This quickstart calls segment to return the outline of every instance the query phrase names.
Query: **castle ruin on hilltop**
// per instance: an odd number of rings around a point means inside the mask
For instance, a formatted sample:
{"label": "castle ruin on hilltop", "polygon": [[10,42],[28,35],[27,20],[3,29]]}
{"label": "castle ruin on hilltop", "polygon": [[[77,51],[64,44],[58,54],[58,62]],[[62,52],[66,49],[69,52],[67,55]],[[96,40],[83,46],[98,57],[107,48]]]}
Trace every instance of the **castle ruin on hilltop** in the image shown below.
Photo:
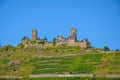
{"label": "castle ruin on hilltop", "polygon": [[[82,48],[87,48],[88,46],[88,40],[86,39],[81,40],[83,41],[78,41],[77,38],[77,30],[74,28],[72,28],[70,34],[71,35],[67,38],[64,38],[64,37],[60,35],[56,38],[55,37],[55,44],[57,45],[66,44],[68,46],[78,46]],[[47,38],[43,39],[41,39],[36,35],[38,35],[38,31],[36,30],[32,30],[32,39],[31,41],[28,37],[24,37],[22,40],[21,44],[25,46],[25,47],[30,46],[41,46],[48,47],[53,46],[53,44],[54,42],[49,42],[48,43]]]}

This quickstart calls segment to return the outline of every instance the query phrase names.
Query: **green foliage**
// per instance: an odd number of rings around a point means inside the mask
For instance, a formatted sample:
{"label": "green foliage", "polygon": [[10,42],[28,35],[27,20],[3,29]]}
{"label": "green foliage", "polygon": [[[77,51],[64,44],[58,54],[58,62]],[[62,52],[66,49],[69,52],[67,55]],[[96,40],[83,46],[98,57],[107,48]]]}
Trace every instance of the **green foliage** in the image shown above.
{"label": "green foliage", "polygon": [[56,38],[53,38],[53,46],[57,45],[56,44]]}
{"label": "green foliage", "polygon": [[29,41],[33,44],[36,44],[36,41],[31,41],[33,40]]}
{"label": "green foliage", "polygon": [[41,40],[40,42],[41,44],[45,44],[46,41],[45,40]]}
{"label": "green foliage", "polygon": [[110,50],[108,46],[104,46],[103,50],[105,51],[109,51]]}
{"label": "green foliage", "polygon": [[87,45],[88,45],[88,49],[89,48],[91,47],[91,43],[89,41]]}
{"label": "green foliage", "polygon": [[5,45],[4,47],[3,45],[3,50],[7,51],[10,50],[14,50],[14,47],[11,45]]}
{"label": "green foliage", "polygon": [[2,64],[6,64],[10,61],[7,59],[3,59],[2,62]]}
{"label": "green foliage", "polygon": [[2,48],[2,45],[0,45],[0,48]]}
{"label": "green foliage", "polygon": [[25,47],[24,45],[20,43],[21,44],[19,44],[16,46],[22,49]]}
{"label": "green foliage", "polygon": [[118,50],[117,48],[115,51],[120,52],[119,48]]}

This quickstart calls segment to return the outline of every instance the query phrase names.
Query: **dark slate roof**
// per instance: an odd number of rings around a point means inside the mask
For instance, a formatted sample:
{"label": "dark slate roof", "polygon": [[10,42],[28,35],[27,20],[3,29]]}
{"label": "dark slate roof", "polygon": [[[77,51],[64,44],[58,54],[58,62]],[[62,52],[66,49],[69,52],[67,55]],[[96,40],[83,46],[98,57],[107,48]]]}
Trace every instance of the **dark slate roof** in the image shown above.
{"label": "dark slate roof", "polygon": [[29,38],[25,36],[21,39],[21,41],[25,40],[29,40]]}

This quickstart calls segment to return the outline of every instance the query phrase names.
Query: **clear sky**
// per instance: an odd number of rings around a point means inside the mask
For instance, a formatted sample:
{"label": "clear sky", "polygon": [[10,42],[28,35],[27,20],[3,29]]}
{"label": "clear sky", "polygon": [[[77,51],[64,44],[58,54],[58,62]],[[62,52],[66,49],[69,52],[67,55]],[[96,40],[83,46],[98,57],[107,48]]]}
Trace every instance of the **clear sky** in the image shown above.
{"label": "clear sky", "polygon": [[38,35],[41,39],[45,37],[50,41],[52,41],[53,37],[57,37],[59,34],[64,36],[62,37],[68,37],[70,34],[70,29],[74,27],[75,28],[77,29],[77,34],[78,40],[82,40],[82,39],[86,38],[91,42],[92,46],[100,48],[102,48],[106,45],[110,47],[110,49],[120,49],[120,0],[0,0],[0,44],[3,45],[10,44],[15,46],[21,42],[21,40],[24,36],[28,36],[31,40],[31,31],[34,29],[38,30]]}

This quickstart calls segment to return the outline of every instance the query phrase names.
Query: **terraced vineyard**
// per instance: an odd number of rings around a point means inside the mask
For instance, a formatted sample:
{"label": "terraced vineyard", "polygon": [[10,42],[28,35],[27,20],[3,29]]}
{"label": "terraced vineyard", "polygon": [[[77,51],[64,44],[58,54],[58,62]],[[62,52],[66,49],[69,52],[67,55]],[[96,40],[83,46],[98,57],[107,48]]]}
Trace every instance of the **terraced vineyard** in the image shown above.
{"label": "terraced vineyard", "polygon": [[109,72],[107,73],[112,74],[120,74],[120,53],[116,53],[115,55],[114,53],[114,58],[112,59],[111,64],[109,67]]}
{"label": "terraced vineyard", "polygon": [[72,74],[87,73],[93,73],[96,69],[97,65],[98,65],[101,58],[103,54],[83,54],[85,55],[72,56],[56,57],[48,57],[36,58],[38,59],[34,60],[35,64],[34,62],[34,68],[32,74]]}
{"label": "terraced vineyard", "polygon": [[41,58],[37,59],[37,62],[35,63],[35,67],[33,71],[33,74],[44,74],[53,73],[57,73],[68,72],[67,68],[68,68],[71,63],[71,62],[74,57],[49,57],[47,58]]}

